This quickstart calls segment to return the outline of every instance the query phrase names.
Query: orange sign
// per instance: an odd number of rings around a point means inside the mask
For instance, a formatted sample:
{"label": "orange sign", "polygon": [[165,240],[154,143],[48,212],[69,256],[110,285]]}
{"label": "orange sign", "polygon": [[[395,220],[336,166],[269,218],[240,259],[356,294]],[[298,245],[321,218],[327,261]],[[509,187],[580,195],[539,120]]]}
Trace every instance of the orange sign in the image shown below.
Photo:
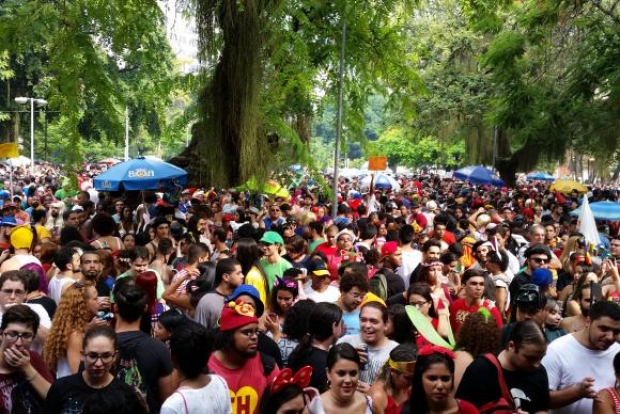
{"label": "orange sign", "polygon": [[385,156],[370,156],[369,159],[369,163],[368,170],[371,171],[385,171],[387,168],[387,157]]}

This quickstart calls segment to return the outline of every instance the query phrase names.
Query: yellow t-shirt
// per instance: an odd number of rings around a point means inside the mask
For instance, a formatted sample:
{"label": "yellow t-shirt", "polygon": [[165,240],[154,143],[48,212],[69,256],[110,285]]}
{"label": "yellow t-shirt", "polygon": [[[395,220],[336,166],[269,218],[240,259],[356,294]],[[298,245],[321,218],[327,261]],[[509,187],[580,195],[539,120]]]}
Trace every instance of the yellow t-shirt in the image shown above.
{"label": "yellow t-shirt", "polygon": [[260,298],[264,305],[266,312],[269,308],[269,302],[267,299],[267,293],[265,287],[265,282],[263,276],[260,271],[256,266],[253,266],[245,277],[244,284],[250,285],[256,288],[258,291]]}

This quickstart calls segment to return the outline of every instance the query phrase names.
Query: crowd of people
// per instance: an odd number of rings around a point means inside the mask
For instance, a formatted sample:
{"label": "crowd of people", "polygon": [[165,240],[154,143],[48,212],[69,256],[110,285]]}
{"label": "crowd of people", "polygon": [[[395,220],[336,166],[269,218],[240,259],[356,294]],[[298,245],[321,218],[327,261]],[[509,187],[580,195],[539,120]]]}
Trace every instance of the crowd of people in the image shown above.
{"label": "crowd of people", "polygon": [[[80,180],[80,190],[73,190],[69,181],[42,176],[4,183],[0,239],[0,412],[11,413],[311,413],[620,413],[620,273],[620,235],[618,222],[598,222],[602,245],[594,246],[579,230],[579,221],[570,215],[583,195],[552,192],[542,183],[526,184],[510,190],[476,186],[433,176],[401,179],[402,191],[360,187],[357,179],[342,179],[336,217],[328,201],[302,181],[287,198],[216,189],[185,188],[177,192],[97,193],[88,178]],[[618,199],[615,191],[594,188],[588,195],[592,200]]]}

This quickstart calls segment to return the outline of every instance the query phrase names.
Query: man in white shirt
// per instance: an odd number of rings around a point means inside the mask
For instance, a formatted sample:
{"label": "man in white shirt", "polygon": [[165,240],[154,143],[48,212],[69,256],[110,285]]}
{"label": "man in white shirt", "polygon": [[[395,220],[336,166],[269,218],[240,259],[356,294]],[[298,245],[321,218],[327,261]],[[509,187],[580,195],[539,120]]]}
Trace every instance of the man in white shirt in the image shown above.
{"label": "man in white shirt", "polygon": [[362,360],[362,367],[360,371],[360,391],[367,392],[389,357],[389,353],[399,344],[388,338],[385,334],[388,318],[387,308],[384,304],[377,301],[370,301],[363,305],[360,311],[360,330],[359,334],[343,336],[337,343],[348,343],[357,349]]}
{"label": "man in white shirt", "polygon": [[602,301],[592,304],[589,315],[586,319],[586,327],[580,331],[562,337],[552,341],[542,362],[548,374],[552,413],[559,414],[579,414],[592,412],[592,400],[599,390],[609,387],[614,387],[616,380],[613,368],[613,361],[615,356],[620,350],[620,345],[616,342],[620,336],[620,305],[610,301]]}

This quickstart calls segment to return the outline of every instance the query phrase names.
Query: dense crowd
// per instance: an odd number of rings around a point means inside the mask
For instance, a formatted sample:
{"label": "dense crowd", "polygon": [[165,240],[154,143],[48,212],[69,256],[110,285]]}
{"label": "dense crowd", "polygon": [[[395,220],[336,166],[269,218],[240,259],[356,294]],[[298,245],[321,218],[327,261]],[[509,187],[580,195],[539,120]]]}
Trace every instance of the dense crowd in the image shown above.
{"label": "dense crowd", "polygon": [[498,189],[434,177],[399,177],[402,190],[363,188],[357,179],[340,179],[337,212],[332,218],[330,201],[302,179],[286,198],[240,191],[192,188],[133,193],[96,193],[89,173],[80,177],[78,190],[59,176],[44,174],[3,181],[0,229],[0,412],[11,413],[387,413],[620,413],[620,346],[617,342],[620,331],[620,235],[618,222],[598,222],[601,244],[595,245],[579,231],[581,223],[571,214],[584,195],[593,201],[618,198],[614,190],[593,189],[587,194],[551,192],[545,183],[522,184],[513,189]]}

